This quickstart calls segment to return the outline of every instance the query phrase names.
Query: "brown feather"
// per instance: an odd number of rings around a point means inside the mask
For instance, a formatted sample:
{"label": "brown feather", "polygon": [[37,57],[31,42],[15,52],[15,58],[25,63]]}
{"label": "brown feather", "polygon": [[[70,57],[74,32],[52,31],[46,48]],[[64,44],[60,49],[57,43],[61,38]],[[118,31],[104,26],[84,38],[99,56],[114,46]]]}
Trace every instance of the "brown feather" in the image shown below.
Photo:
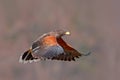
{"label": "brown feather", "polygon": [[73,58],[77,57],[75,58],[79,58],[80,55],[81,57],[81,53],[80,53],[69,45],[61,38],[58,38],[57,41],[60,46],[62,46],[62,47],[64,50],[66,54],[65,56],[64,54],[65,58],[64,60],[69,60],[67,61],[76,60]]}
{"label": "brown feather", "polygon": [[54,36],[45,36],[47,37],[43,38],[43,44],[47,46],[52,46],[57,44],[56,37]]}

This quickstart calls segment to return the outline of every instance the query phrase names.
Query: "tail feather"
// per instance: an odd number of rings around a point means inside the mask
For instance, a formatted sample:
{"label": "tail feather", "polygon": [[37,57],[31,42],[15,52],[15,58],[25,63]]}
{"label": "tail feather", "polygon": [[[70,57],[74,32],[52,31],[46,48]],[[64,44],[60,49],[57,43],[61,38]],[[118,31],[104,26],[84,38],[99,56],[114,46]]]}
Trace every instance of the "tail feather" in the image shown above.
{"label": "tail feather", "polygon": [[28,50],[22,54],[19,60],[19,62],[21,62],[25,63],[34,61],[38,58],[34,58],[32,55],[32,52],[30,48],[29,50]]}

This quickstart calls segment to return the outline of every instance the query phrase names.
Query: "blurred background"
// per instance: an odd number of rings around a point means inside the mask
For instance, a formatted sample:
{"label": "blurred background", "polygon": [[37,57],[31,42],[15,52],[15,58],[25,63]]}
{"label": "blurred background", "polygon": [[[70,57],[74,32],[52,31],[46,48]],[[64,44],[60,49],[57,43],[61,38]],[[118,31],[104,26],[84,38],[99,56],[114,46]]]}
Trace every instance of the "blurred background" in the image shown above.
{"label": "blurred background", "polygon": [[[120,80],[120,24],[120,9],[119,11],[120,5],[119,6],[120,2],[119,0],[0,0],[0,80],[89,80]],[[38,38],[42,34],[59,28],[63,28],[68,30],[71,32],[71,36],[64,37],[64,39],[76,49],[81,52],[86,53],[89,51],[92,51],[92,54],[86,57],[82,57],[75,62],[49,61],[42,61],[35,63],[27,64],[23,64],[19,63],[19,56],[26,50],[31,46],[32,42]]]}

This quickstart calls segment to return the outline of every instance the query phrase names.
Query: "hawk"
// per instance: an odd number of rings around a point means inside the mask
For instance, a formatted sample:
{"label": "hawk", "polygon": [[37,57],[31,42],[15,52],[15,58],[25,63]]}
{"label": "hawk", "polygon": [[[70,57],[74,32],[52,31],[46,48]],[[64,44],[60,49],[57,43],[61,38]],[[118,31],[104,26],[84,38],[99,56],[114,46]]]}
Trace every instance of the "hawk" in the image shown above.
{"label": "hawk", "polygon": [[80,57],[81,56],[85,54],[82,54],[76,50],[64,41],[62,38],[64,35],[70,35],[70,32],[68,31],[63,30],[59,29],[60,30],[55,30],[51,32],[46,33],[41,36],[35,41],[33,43],[30,48],[21,55],[19,61],[25,63],[30,62],[30,63],[34,61],[36,62],[36,61],[49,59],[54,60],[70,61],[75,61],[75,59]]}

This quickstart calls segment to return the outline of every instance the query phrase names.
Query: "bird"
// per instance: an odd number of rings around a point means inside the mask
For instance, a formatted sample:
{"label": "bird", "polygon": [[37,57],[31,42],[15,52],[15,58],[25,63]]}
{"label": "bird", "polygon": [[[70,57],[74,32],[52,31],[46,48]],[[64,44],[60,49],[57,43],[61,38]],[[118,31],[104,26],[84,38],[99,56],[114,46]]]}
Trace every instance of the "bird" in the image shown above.
{"label": "bird", "polygon": [[74,61],[81,56],[85,56],[91,53],[86,54],[86,55],[79,52],[66,42],[64,41],[62,37],[66,35],[70,35],[70,32],[66,30],[61,29],[57,29],[59,30],[56,30],[46,33],[41,36],[36,40],[34,41],[29,49],[24,52],[23,53],[20,57],[19,62],[23,63],[27,63],[36,62],[42,60],[51,59],[49,60],[54,60],[69,61]]}

